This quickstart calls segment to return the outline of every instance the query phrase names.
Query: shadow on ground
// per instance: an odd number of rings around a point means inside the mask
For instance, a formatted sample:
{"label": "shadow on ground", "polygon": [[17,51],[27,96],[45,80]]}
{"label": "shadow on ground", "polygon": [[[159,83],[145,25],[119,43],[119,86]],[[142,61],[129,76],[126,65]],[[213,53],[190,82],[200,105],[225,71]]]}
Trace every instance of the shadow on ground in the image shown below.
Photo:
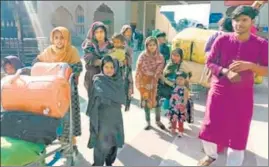
{"label": "shadow on ground", "polygon": [[[128,144],[126,144],[124,150],[120,152],[120,153],[117,158],[124,166],[159,166],[160,164],[163,160],[162,158],[156,155],[154,155],[148,156],[141,152],[135,148]],[[167,159],[169,160],[165,160],[165,161],[169,161],[169,165],[171,163],[175,164],[175,166],[182,166],[176,162],[177,161]],[[135,159],[131,157],[136,157]]]}

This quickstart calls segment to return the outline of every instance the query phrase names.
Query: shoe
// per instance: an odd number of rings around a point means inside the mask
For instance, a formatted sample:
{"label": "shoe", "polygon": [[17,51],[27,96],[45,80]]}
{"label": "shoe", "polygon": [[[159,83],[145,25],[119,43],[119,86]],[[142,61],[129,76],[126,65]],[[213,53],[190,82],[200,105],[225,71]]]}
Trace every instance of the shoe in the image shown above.
{"label": "shoe", "polygon": [[179,132],[178,136],[179,138],[183,137],[183,133],[181,132]]}
{"label": "shoe", "polygon": [[125,107],[125,112],[128,112],[129,111],[129,107]]}
{"label": "shoe", "polygon": [[146,130],[150,130],[152,128],[151,125],[147,125],[144,129]]}
{"label": "shoe", "polygon": [[194,122],[193,118],[192,120],[191,118],[190,123],[193,124]]}

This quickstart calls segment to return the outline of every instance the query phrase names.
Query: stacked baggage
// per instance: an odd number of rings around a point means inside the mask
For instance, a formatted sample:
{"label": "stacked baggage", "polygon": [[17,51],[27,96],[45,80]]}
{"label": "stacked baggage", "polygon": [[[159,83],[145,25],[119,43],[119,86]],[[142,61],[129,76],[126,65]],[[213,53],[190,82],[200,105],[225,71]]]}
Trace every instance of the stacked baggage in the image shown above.
{"label": "stacked baggage", "polygon": [[24,166],[38,159],[47,146],[57,139],[57,128],[61,125],[61,120],[69,110],[71,98],[71,86],[68,80],[72,72],[71,68],[66,63],[36,63],[31,70],[31,76],[21,75],[13,75],[5,76],[1,81],[1,104],[2,108],[1,115],[1,166]]}

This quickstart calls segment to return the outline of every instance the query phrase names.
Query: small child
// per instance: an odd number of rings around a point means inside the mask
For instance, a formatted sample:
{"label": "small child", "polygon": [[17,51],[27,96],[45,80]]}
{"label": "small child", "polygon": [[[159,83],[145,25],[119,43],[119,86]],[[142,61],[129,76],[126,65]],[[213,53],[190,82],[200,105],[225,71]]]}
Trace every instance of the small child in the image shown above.
{"label": "small child", "polygon": [[131,55],[130,54],[125,46],[125,39],[124,35],[120,34],[115,34],[114,36],[113,34],[112,40],[114,48],[112,50],[109,54],[112,58],[118,60],[120,65],[120,69],[121,75],[124,81],[125,91],[126,98],[125,111],[129,111],[130,109],[131,100],[133,92],[133,86],[132,71],[131,67],[132,67],[131,59]]}
{"label": "small child", "polygon": [[[30,68],[24,66],[20,59],[16,56],[11,55],[3,58],[2,62],[1,77],[2,78],[7,75],[18,75],[16,76],[23,75],[30,75]],[[2,71],[3,69],[3,73]]]}
{"label": "small child", "polygon": [[184,130],[184,122],[186,118],[186,106],[188,101],[189,93],[189,92],[185,85],[185,82],[188,76],[188,74],[184,72],[178,72],[176,78],[176,86],[173,91],[170,99],[170,103],[169,114],[170,120],[172,127],[171,126],[171,131],[174,135],[176,133],[176,129],[178,129],[179,135],[178,137],[182,137]]}
{"label": "small child", "polygon": [[2,63],[2,67],[4,71],[7,75],[12,75],[16,73],[17,71],[18,70],[22,68],[23,68],[23,64],[20,59],[16,56],[11,55],[9,56],[5,56],[7,57],[3,58]]}
{"label": "small child", "polygon": [[112,36],[112,40],[114,48],[112,50],[109,54],[113,59],[117,59],[119,61],[120,65],[121,66],[126,65],[127,61],[126,63],[126,50],[124,46],[125,38],[122,34],[116,34]]}

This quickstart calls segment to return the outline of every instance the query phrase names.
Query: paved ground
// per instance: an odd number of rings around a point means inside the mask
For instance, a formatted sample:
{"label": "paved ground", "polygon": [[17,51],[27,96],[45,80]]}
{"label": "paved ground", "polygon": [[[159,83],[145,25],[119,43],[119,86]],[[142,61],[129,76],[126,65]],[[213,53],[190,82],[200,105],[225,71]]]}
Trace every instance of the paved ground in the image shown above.
{"label": "paved ground", "polygon": [[[190,125],[186,124],[186,131],[183,138],[179,138],[171,135],[170,133],[162,131],[155,126],[152,131],[144,131],[143,129],[145,125],[144,112],[138,107],[138,94],[136,90],[130,112],[123,112],[123,116],[125,132],[126,142],[125,146],[119,150],[117,159],[114,166],[195,166],[200,158],[201,158],[205,155],[201,151],[201,144],[197,137],[205,109],[205,93],[202,93],[200,99],[195,101],[195,123]],[[245,153],[245,157],[244,166],[268,166],[268,84],[268,80],[267,78],[263,84],[255,87],[255,112],[253,117],[247,150]],[[93,150],[87,149],[87,144],[89,136],[89,121],[85,113],[87,102],[86,92],[83,86],[83,73],[80,79],[80,89],[82,116],[82,135],[78,140],[78,144],[80,155],[78,165],[82,166],[90,165],[93,161]],[[226,157],[223,153],[214,164],[214,166],[224,166]],[[168,125],[168,121],[164,116],[162,119],[165,124]],[[152,120],[154,120],[154,113],[152,113]],[[55,165],[61,165],[61,161],[59,163]]]}

